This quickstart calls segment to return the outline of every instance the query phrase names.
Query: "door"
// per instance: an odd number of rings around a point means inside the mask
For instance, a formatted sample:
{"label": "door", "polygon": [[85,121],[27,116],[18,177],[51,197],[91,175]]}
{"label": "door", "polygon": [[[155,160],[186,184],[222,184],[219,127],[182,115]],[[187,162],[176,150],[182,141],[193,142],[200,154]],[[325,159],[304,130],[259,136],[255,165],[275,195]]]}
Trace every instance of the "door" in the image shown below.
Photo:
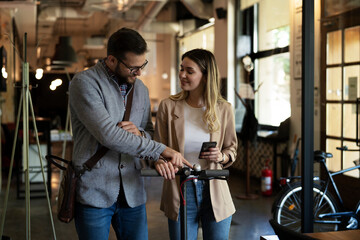
{"label": "door", "polygon": [[[340,151],[335,148],[346,145],[349,149],[359,149],[357,142],[358,128],[357,115],[357,99],[360,98],[360,8],[355,9],[341,13],[329,11],[331,6],[326,6],[326,3],[331,1],[323,1],[322,21],[321,30],[321,90],[321,141],[322,148],[333,154],[333,158],[326,161],[330,171],[336,171],[354,166],[354,160],[359,159],[359,151]],[[354,207],[359,199],[360,186],[359,179],[359,171],[355,170],[335,178],[339,186],[344,202],[347,207]]]}

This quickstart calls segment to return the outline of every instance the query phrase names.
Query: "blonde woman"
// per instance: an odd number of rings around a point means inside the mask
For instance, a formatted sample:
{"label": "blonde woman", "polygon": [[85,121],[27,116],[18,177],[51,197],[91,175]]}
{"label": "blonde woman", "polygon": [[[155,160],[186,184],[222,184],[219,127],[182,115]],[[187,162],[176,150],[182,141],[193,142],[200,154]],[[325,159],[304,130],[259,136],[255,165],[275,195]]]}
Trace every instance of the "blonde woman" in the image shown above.
{"label": "blonde woman", "polygon": [[[180,152],[192,164],[199,163],[202,169],[221,169],[229,167],[236,160],[237,146],[237,139],[235,129],[234,116],[232,106],[220,95],[220,78],[218,69],[213,53],[203,49],[195,49],[183,54],[179,75],[182,91],[164,100],[160,103],[157,115],[154,139]],[[202,180],[194,179],[186,182],[187,196],[186,202],[187,214],[187,237],[191,240],[197,240],[199,222],[201,222],[204,239],[228,239],[231,220],[235,210],[226,180]],[[179,191],[179,177],[174,178],[174,167],[161,159],[155,163],[156,170],[165,178],[161,202],[161,209],[168,218],[170,240],[180,239],[180,217],[179,211],[181,198]],[[217,143],[216,147],[211,148],[206,152],[199,154],[203,142],[213,141]]]}

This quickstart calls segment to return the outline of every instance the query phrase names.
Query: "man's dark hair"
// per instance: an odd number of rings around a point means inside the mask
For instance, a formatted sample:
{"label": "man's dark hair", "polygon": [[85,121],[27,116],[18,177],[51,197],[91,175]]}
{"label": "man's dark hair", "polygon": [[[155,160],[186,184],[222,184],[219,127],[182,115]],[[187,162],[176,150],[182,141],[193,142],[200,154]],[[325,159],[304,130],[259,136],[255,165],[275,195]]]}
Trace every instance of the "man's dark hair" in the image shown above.
{"label": "man's dark hair", "polygon": [[125,55],[127,52],[131,52],[136,54],[137,55],[141,55],[147,52],[147,44],[145,40],[143,38],[137,31],[127,28],[121,28],[110,36],[107,46],[107,55],[112,55],[117,58],[120,59],[124,60],[125,59]]}

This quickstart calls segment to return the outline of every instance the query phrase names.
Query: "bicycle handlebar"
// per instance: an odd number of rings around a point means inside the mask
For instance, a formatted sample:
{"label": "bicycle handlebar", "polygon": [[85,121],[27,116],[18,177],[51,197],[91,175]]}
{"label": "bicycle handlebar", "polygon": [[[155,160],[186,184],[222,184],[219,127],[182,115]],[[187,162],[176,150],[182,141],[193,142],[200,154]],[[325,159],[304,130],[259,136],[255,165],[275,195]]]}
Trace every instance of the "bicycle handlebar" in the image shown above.
{"label": "bicycle handlebar", "polygon": [[346,145],[341,147],[336,147],[337,150],[346,151],[360,151],[360,147],[359,149],[348,149],[348,148]]}

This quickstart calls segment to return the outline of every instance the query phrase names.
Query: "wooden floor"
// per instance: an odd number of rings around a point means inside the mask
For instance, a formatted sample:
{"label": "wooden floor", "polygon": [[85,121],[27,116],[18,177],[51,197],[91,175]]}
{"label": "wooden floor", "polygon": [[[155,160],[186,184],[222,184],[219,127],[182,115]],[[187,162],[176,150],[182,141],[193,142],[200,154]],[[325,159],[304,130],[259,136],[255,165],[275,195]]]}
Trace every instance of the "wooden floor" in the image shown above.
{"label": "wooden floor", "polygon": [[[268,221],[271,217],[271,207],[274,197],[264,197],[260,196],[255,200],[241,200],[236,197],[244,194],[245,182],[239,173],[235,172],[231,172],[229,183],[230,188],[237,211],[233,216],[229,239],[259,240],[261,235],[273,235],[274,233]],[[162,178],[152,178],[148,177],[146,180],[146,185],[148,197],[147,208],[149,235],[149,240],[155,240],[159,239],[164,240],[168,239],[167,219],[159,209],[162,182]],[[16,180],[14,177],[11,183],[11,188],[5,222],[4,235],[9,237],[13,240],[21,240],[25,239],[25,222],[25,203],[24,199],[17,199],[16,194]],[[35,198],[31,200],[31,239],[42,240],[54,239],[50,219],[46,198]],[[53,214],[56,235],[56,239],[61,240],[68,240],[77,239],[74,223],[65,224],[58,221]],[[56,195],[58,184],[58,173],[54,172],[51,184],[53,191],[51,202],[52,202],[52,211],[54,215],[56,208]],[[3,185],[1,189],[0,207],[2,212],[4,201],[6,182],[6,177],[7,173],[3,173]],[[252,181],[252,192],[258,192],[260,188],[259,182]],[[116,239],[114,232],[111,229],[109,239]],[[199,239],[202,239],[200,231]]]}

